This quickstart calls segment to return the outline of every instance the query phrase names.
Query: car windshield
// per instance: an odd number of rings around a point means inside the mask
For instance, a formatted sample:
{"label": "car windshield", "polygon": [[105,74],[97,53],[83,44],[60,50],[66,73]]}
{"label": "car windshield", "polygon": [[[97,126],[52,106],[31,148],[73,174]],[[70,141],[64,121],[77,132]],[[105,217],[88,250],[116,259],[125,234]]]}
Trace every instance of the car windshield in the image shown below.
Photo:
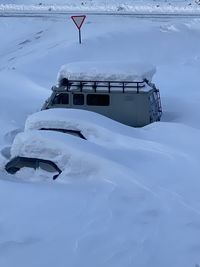
{"label": "car windshield", "polygon": [[68,134],[79,137],[83,139],[86,139],[83,134],[79,131],[75,130],[70,130],[58,128],[41,128],[40,130],[56,131]]}

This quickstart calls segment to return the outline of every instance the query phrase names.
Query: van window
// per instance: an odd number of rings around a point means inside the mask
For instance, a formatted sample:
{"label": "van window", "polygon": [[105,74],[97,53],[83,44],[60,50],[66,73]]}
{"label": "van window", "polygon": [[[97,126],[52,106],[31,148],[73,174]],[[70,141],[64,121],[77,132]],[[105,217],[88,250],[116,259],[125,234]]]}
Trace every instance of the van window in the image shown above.
{"label": "van window", "polygon": [[109,95],[103,94],[88,94],[87,97],[87,105],[96,106],[109,106],[110,102]]}
{"label": "van window", "polygon": [[69,95],[66,93],[59,93],[61,94],[56,94],[52,102],[52,104],[56,104],[54,105],[59,104],[65,104],[65,105],[69,104]]}
{"label": "van window", "polygon": [[82,94],[74,94],[73,97],[73,104],[76,105],[84,105],[84,95]]}

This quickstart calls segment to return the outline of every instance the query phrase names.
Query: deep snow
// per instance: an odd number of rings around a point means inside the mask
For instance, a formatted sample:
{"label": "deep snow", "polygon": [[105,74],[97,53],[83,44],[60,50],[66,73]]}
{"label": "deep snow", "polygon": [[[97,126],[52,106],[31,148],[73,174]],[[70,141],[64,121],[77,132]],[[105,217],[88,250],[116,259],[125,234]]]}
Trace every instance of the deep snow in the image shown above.
{"label": "deep snow", "polygon": [[[80,161],[72,160],[77,154],[71,150],[71,158],[61,178],[54,181],[39,178],[39,174],[23,174],[23,178],[6,174],[2,167],[5,160],[1,155],[0,204],[0,266],[9,267],[18,266],[22,267],[67,266],[97,266],[116,267],[134,266],[175,267],[198,266],[200,262],[200,242],[198,237],[200,229],[199,158],[200,154],[199,91],[200,49],[199,43],[200,25],[199,19],[175,20],[171,21],[134,19],[129,17],[102,17],[88,16],[83,28],[83,44],[79,45],[76,30],[70,18],[32,19],[1,18],[0,31],[1,40],[0,49],[1,58],[0,65],[1,94],[0,103],[0,117],[1,121],[0,138],[1,150],[10,145],[16,133],[23,130],[26,117],[38,110],[50,93],[49,87],[56,82],[57,72],[62,64],[79,61],[122,61],[145,62],[156,65],[157,72],[153,80],[160,88],[164,113],[161,121],[139,129],[130,128],[114,123],[115,127],[109,128],[91,141],[74,141],[78,138],[63,136],[71,145],[81,148]],[[95,155],[91,160],[83,155],[89,148]]]}

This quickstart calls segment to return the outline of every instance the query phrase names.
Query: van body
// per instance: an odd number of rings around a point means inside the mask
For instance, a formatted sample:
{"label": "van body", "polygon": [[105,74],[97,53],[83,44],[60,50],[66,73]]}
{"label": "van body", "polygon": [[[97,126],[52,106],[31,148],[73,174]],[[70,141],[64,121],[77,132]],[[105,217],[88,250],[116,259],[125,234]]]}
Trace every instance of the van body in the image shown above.
{"label": "van body", "polygon": [[73,80],[66,78],[61,78],[57,86],[52,86],[52,93],[49,99],[45,103],[41,110],[53,108],[69,108],[86,110],[96,112],[127,125],[135,127],[141,127],[156,121],[160,120],[162,113],[160,97],[159,91],[154,84],[145,79],[141,81],[136,81],[100,80],[87,80],[79,79]]}

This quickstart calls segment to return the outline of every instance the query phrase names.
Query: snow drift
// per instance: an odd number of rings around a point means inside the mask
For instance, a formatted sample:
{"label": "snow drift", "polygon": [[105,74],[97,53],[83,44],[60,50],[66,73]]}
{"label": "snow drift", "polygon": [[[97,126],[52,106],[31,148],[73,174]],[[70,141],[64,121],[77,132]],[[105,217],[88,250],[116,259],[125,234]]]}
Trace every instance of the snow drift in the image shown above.
{"label": "snow drift", "polygon": [[62,66],[58,74],[58,82],[64,78],[75,80],[96,80],[103,81],[107,80],[114,81],[142,81],[145,79],[151,81],[153,76],[157,69],[149,64],[141,63],[132,63],[116,61],[117,62],[104,62],[77,62],[68,64]]}

